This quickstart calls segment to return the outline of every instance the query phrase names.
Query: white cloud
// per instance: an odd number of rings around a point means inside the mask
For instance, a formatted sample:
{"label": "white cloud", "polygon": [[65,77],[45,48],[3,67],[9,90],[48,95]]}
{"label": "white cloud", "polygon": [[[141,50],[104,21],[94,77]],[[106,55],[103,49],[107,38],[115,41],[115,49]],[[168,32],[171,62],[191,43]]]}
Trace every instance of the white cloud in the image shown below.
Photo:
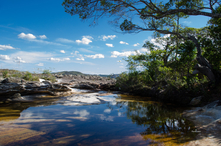
{"label": "white cloud", "polygon": [[86,57],[94,59],[97,58],[104,58],[104,55],[102,54],[97,54],[93,55],[85,55]]}
{"label": "white cloud", "polygon": [[119,43],[122,44],[130,45],[126,42],[120,41]]}
{"label": "white cloud", "polygon": [[127,57],[131,55],[136,55],[138,53],[139,54],[140,53],[138,49],[137,53],[134,51],[128,51],[122,52],[114,51],[110,53],[112,54],[111,57],[116,58],[119,56],[122,57],[124,56]]}
{"label": "white cloud", "polygon": [[51,61],[58,61],[56,62],[65,61],[69,61],[71,59],[69,58],[62,58],[64,59],[58,58],[52,58],[54,57],[48,59]]}
{"label": "white cloud", "polygon": [[82,40],[76,40],[76,42],[80,44],[80,43],[83,44],[87,45],[92,42],[91,38],[92,39],[94,38],[90,36],[83,36]]}
{"label": "white cloud", "polygon": [[64,50],[60,50],[61,53],[65,53],[65,51]]}
{"label": "white cloud", "polygon": [[69,61],[71,59],[69,58],[64,58],[63,61]]}
{"label": "white cloud", "polygon": [[48,60],[48,58],[52,57],[52,54],[44,52],[30,52],[20,51],[18,52],[17,52],[13,54],[10,55],[10,58],[16,58],[18,56],[23,59],[26,63],[34,63],[45,60]]}
{"label": "white cloud", "polygon": [[141,44],[137,43],[133,45],[135,47]]}
{"label": "white cloud", "polygon": [[106,109],[105,108],[104,113],[111,113],[111,109]]}
{"label": "white cloud", "polygon": [[142,48],[138,51],[145,53],[146,51],[146,53],[150,53],[150,50],[146,48]]}
{"label": "white cloud", "polygon": [[10,60],[10,57],[7,55],[0,55],[0,60]]}
{"label": "white cloud", "polygon": [[107,36],[103,35],[102,38],[103,41],[107,41],[105,40],[109,39],[113,40],[116,36],[117,35],[109,35]]}
{"label": "white cloud", "polygon": [[77,57],[76,60],[80,60],[84,61],[85,60],[83,56],[81,55],[80,54],[78,59]]}
{"label": "white cloud", "polygon": [[39,66],[44,66],[44,64],[42,63],[40,63],[35,65]]}
{"label": "white cloud", "polygon": [[113,44],[110,44],[106,43],[106,46],[110,47],[114,47]]}
{"label": "white cloud", "polygon": [[103,121],[114,121],[114,117],[112,116],[107,116],[107,117],[102,114],[98,114],[99,118]]}
{"label": "white cloud", "polygon": [[79,52],[80,51],[76,51],[73,53],[70,54],[76,56]]}
{"label": "white cloud", "polygon": [[27,63],[23,60],[22,59],[22,58],[17,56],[16,58],[15,56],[14,62],[19,63]]}
{"label": "white cloud", "polygon": [[77,110],[73,113],[80,116],[81,117],[87,117],[91,114],[86,110],[81,110],[79,111]]}
{"label": "white cloud", "polygon": [[15,48],[9,45],[0,45],[0,50],[1,50],[14,49],[15,49]]}
{"label": "white cloud", "polygon": [[29,34],[21,33],[18,35],[19,38],[24,39],[29,39],[27,40],[31,39],[29,40],[33,39],[37,39],[35,38],[37,37],[32,34],[28,33]]}
{"label": "white cloud", "polygon": [[55,40],[63,43],[75,43],[75,41],[63,38],[59,38]]}
{"label": "white cloud", "polygon": [[[167,41],[165,40],[169,39],[170,35],[171,34],[166,34],[168,35],[164,35],[162,38],[162,39],[155,38],[157,39],[152,38],[150,41],[152,43],[156,46],[158,47],[154,49],[159,49],[163,50],[165,45],[167,44]],[[171,45],[173,45],[172,43]]]}
{"label": "white cloud", "polygon": [[46,35],[39,35],[40,39],[47,39]]}
{"label": "white cloud", "polygon": [[18,38],[24,39],[29,41],[41,43],[53,45],[62,46],[67,46],[59,43],[50,42],[42,40],[40,40],[36,39],[36,35],[35,37],[34,35],[29,33],[29,34],[22,33],[18,35]]}

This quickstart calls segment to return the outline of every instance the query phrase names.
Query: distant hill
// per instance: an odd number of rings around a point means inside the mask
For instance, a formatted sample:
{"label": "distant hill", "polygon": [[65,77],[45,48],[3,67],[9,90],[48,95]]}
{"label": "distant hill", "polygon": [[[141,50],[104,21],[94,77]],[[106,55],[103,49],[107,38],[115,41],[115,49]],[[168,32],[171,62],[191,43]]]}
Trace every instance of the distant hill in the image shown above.
{"label": "distant hill", "polygon": [[57,74],[70,75],[86,75],[82,73],[77,71],[64,71],[60,72],[56,72],[51,74]]}

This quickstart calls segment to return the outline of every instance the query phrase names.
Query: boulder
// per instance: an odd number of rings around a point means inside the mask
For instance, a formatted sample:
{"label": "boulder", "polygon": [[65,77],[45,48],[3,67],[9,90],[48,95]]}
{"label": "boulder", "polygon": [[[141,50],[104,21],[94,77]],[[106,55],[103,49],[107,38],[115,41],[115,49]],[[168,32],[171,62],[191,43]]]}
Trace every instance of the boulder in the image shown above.
{"label": "boulder", "polygon": [[200,97],[196,97],[191,100],[189,104],[190,106],[194,106],[198,105],[201,101],[202,100],[202,96],[198,96]]}

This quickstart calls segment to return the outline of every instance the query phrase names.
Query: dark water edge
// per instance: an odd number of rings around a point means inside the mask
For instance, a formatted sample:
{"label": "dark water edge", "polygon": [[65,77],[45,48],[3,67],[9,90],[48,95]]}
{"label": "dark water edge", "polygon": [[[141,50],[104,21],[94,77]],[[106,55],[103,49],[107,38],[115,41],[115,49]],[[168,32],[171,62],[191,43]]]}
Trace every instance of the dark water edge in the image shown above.
{"label": "dark water edge", "polygon": [[51,99],[53,98],[40,99],[30,102],[0,104],[0,145],[8,146],[45,145],[60,145],[64,146],[79,145],[155,145],[180,145],[185,144],[194,139],[196,135],[193,123],[182,117],[182,113],[183,109],[174,108],[157,102],[149,101],[145,98],[137,97],[135,98],[129,95],[112,94],[110,95],[104,96],[113,99],[112,101],[101,103],[103,104],[87,105],[83,105],[79,106],[63,104],[66,98]]}

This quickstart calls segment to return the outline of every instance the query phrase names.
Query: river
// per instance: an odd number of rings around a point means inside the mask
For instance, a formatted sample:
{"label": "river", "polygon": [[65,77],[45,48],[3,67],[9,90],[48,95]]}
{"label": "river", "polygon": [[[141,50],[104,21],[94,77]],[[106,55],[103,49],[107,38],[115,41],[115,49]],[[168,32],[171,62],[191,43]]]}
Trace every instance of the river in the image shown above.
{"label": "river", "polygon": [[[32,145],[41,146],[47,145],[64,146],[71,146],[75,145],[80,146],[97,145],[95,146],[103,145],[107,146],[112,145],[116,146],[121,145],[185,145],[196,136],[194,124],[183,117],[182,114],[183,109],[176,108],[170,105],[165,105],[161,103],[150,101],[146,98],[120,94],[103,92],[93,93],[88,93],[84,90],[78,90],[78,94],[62,98],[44,97],[33,98],[32,96],[27,96],[25,101],[20,102],[0,103],[0,146],[28,146]],[[82,99],[82,97],[86,97],[87,102],[82,102],[75,99]]]}

